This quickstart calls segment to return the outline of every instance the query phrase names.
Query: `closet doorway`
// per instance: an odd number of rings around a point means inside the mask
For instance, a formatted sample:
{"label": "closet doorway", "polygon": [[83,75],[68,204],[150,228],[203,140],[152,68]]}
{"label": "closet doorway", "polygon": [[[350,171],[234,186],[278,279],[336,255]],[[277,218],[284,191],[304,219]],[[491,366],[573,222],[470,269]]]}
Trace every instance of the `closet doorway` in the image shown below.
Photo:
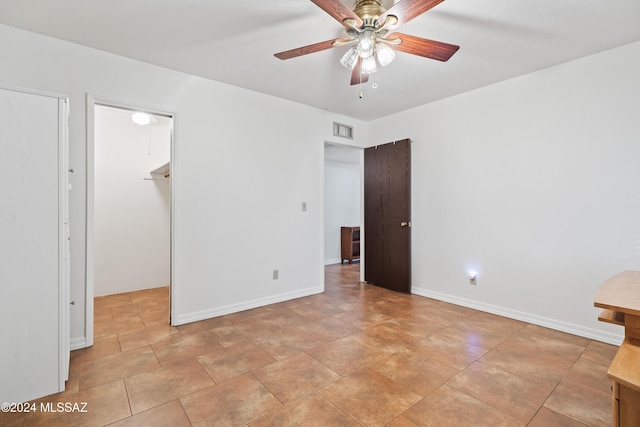
{"label": "closet doorway", "polygon": [[[172,237],[171,221],[172,211],[172,187],[171,166],[173,131],[173,114],[88,99],[89,136],[88,140],[87,221],[87,312],[86,327],[87,347],[93,344],[94,329],[93,303],[106,295],[156,294],[164,288],[168,295],[172,295],[171,283]],[[155,307],[156,310],[166,310],[166,321],[171,322],[171,297],[168,303],[166,307]]]}

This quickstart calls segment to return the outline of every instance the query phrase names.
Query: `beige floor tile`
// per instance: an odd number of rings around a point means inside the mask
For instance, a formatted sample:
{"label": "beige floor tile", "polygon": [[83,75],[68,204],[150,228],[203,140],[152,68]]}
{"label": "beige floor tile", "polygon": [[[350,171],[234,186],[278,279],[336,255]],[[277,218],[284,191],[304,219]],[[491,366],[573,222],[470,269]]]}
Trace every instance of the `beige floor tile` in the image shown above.
{"label": "beige floor tile", "polygon": [[264,326],[289,327],[293,327],[311,322],[310,320],[293,311],[286,308],[275,305],[270,310],[266,310],[259,318],[259,320]]}
{"label": "beige floor tile", "polygon": [[278,329],[266,333],[261,337],[253,339],[253,342],[275,358],[281,360],[288,358],[301,352],[315,347],[323,343],[310,335],[298,329],[287,327]]}
{"label": "beige floor tile", "polygon": [[413,336],[403,331],[401,325],[396,322],[391,321],[387,321],[370,326],[357,333],[350,336],[352,338],[371,348],[375,348],[377,351],[388,354],[396,354],[400,353],[409,354],[411,351],[410,346],[419,340],[420,336]]}
{"label": "beige floor tile", "polygon": [[[504,344],[523,350],[570,363],[574,363],[581,355],[585,350],[586,344],[583,339],[577,340],[575,336],[555,331],[549,332],[547,329],[538,327],[531,329],[529,325],[505,341]],[[578,342],[585,345],[577,345]]]}
{"label": "beige floor tile", "polygon": [[215,383],[196,359],[187,359],[182,361],[144,373],[125,378],[125,382],[133,415],[154,407],[210,386]]}
{"label": "beige floor tile", "polygon": [[259,320],[243,320],[245,321],[220,326],[210,329],[209,331],[216,339],[220,343],[225,347],[227,347],[262,336],[269,331]]}
{"label": "beige floor tile", "polygon": [[579,347],[586,348],[591,341],[587,338],[582,337],[548,328],[532,324],[527,324],[526,327],[521,330],[522,333],[527,334],[543,336],[549,339],[556,340],[575,345]]}
{"label": "beige floor tile", "polygon": [[170,324],[170,316],[168,311],[166,307],[161,309],[150,311],[144,311],[138,314],[146,327],[155,324],[163,324],[167,325]]}
{"label": "beige floor tile", "polygon": [[231,321],[223,317],[216,317],[214,318],[208,319],[177,326],[178,330],[184,335],[186,335],[209,330],[214,328],[231,324]]}
{"label": "beige floor tile", "polygon": [[60,402],[64,407],[71,408],[71,412],[36,412],[33,417],[24,419],[24,426],[81,427],[103,426],[125,418],[131,415],[126,391],[122,379],[114,382],[76,393],[67,395],[54,395],[40,400],[45,403],[50,403],[54,409]]}
{"label": "beige floor tile", "polygon": [[232,426],[245,425],[256,419],[280,410],[284,407],[273,394],[250,374],[246,374],[186,396],[180,399],[183,406],[193,426]]}
{"label": "beige floor tile", "polygon": [[419,425],[413,422],[408,419],[403,415],[401,415],[389,423],[386,427],[419,427]]}
{"label": "beige floor tile", "polygon": [[104,309],[121,306],[122,305],[130,304],[133,302],[129,293],[122,293],[118,294],[95,297],[94,302],[94,311],[98,312]]}
{"label": "beige floor tile", "polygon": [[110,355],[84,363],[80,369],[80,380],[79,385],[81,390],[92,388],[99,385],[109,383],[136,374],[149,371],[158,368],[160,365],[151,347],[147,346],[143,346],[131,350]]}
{"label": "beige floor tile", "polygon": [[160,287],[141,290],[131,292],[130,296],[133,303],[149,300],[156,301],[163,300],[168,302],[169,298],[170,290],[171,289],[167,286],[163,287]]}
{"label": "beige floor tile", "polygon": [[215,381],[219,383],[244,374],[251,371],[276,362],[277,360],[251,341],[246,341],[235,345],[214,350],[208,353],[198,356],[197,359]]}
{"label": "beige floor tile", "polygon": [[524,422],[529,422],[552,392],[554,386],[536,384],[494,367],[476,362],[449,381],[447,385],[456,389],[505,413]]}
{"label": "beige floor tile", "polygon": [[528,427],[583,427],[586,425],[549,409],[544,407],[542,407],[528,425]]}
{"label": "beige floor tile", "polygon": [[341,375],[346,375],[371,363],[383,361],[387,356],[382,352],[366,345],[350,336],[329,343],[320,345],[305,352],[318,361]]}
{"label": "beige floor tile", "polygon": [[327,318],[344,312],[344,311],[336,307],[325,302],[311,302],[300,305],[292,307],[291,310],[303,317],[309,320],[317,320]]}
{"label": "beige floor tile", "polygon": [[443,318],[448,319],[454,323],[478,314],[481,313],[477,310],[445,302],[438,302],[434,307],[434,311],[437,310],[438,314]]}
{"label": "beige floor tile", "polygon": [[494,329],[486,329],[477,325],[463,321],[442,329],[439,333],[448,337],[449,339],[463,342],[486,351],[489,351],[504,341],[512,335],[511,331],[504,332]]}
{"label": "beige floor tile", "polygon": [[70,364],[82,363],[112,354],[117,353],[121,351],[117,334],[100,337],[94,337],[94,344],[90,347],[72,351],[70,354]]}
{"label": "beige floor tile", "polygon": [[443,330],[449,326],[449,323],[426,320],[419,315],[409,316],[406,312],[387,323],[396,324],[399,331],[418,339],[424,338],[432,334]]}
{"label": "beige floor tile", "polygon": [[556,386],[572,366],[573,362],[549,358],[538,353],[517,346],[515,347],[503,343],[479,359],[481,363],[495,367],[518,376],[528,381],[547,386]]}
{"label": "beige floor tile", "polygon": [[581,357],[592,361],[600,364],[609,366],[612,362],[619,348],[620,347],[600,342],[595,341],[591,341],[583,353]]}
{"label": "beige floor tile", "polygon": [[116,317],[111,321],[111,325],[114,330],[119,334],[124,332],[142,329],[145,325],[138,313],[134,315],[117,317]]}
{"label": "beige floor tile", "polygon": [[338,407],[362,424],[368,426],[384,426],[420,400],[421,396],[401,386],[385,376],[368,368],[364,368],[355,372],[324,387],[319,391]]}
{"label": "beige floor tile", "polygon": [[321,387],[339,378],[338,374],[315,360],[306,354],[300,354],[290,358],[271,364],[253,371],[254,376],[261,382],[281,401],[286,404],[303,397],[315,391]]}
{"label": "beige floor tile", "polygon": [[503,336],[507,337],[521,330],[527,326],[527,323],[513,319],[512,319],[485,312],[478,312],[464,319],[464,323],[466,324],[478,326],[484,329],[500,333]]}
{"label": "beige floor tile", "polygon": [[155,325],[118,334],[120,345],[122,351],[163,341],[175,336],[179,336],[180,332],[175,328],[169,325]]}
{"label": "beige floor tile", "polygon": [[459,373],[458,370],[432,359],[422,359],[416,356],[396,355],[391,355],[378,362],[371,363],[367,365],[368,368],[384,375],[400,385],[424,397],[436,389],[444,384]]}
{"label": "beige floor tile", "polygon": [[112,307],[110,310],[112,314],[112,318],[115,319],[126,317],[137,316],[139,313],[139,311],[135,305],[132,302],[131,304],[121,305],[122,306]]}
{"label": "beige floor tile", "polygon": [[314,393],[309,396],[300,400],[295,401],[282,410],[262,418],[249,424],[250,427],[291,426],[320,427],[357,427],[362,426],[354,420],[336,406],[318,393]]}
{"label": "beige floor tile", "polygon": [[544,405],[547,408],[571,418],[592,427],[610,426],[612,422],[611,411],[611,392],[608,392],[584,386],[568,380],[563,380],[554,391]]}
{"label": "beige floor tile", "polygon": [[433,359],[450,366],[458,370],[462,370],[484,355],[486,351],[469,343],[453,340],[440,331],[412,344],[411,349],[420,357]]}
{"label": "beige floor tile", "polygon": [[600,390],[607,393],[611,392],[612,380],[608,378],[607,374],[610,364],[602,364],[589,359],[583,356],[574,364],[565,377],[566,380],[570,380],[576,383],[596,389]]}
{"label": "beige floor tile", "polygon": [[175,400],[148,410],[109,425],[109,427],[184,427],[191,427],[191,423],[188,418],[182,406],[178,400]]}
{"label": "beige floor tile", "polygon": [[215,340],[213,336],[206,331],[187,335],[177,334],[172,336],[168,340],[150,344],[161,365],[165,365],[188,358],[196,357],[215,350],[224,348]]}
{"label": "beige floor tile", "polygon": [[404,418],[418,426],[431,427],[524,427],[525,423],[446,385],[426,397],[403,414]]}
{"label": "beige floor tile", "polygon": [[341,313],[331,317],[333,319],[337,319],[345,323],[361,329],[386,321],[393,320],[390,316],[385,315],[374,310],[371,310],[366,307],[358,307],[360,308]]}
{"label": "beige floor tile", "polygon": [[335,316],[315,321],[311,321],[301,324],[296,325],[297,328],[313,337],[313,338],[322,342],[331,342],[360,331],[362,327],[350,323],[340,319],[336,316]]}

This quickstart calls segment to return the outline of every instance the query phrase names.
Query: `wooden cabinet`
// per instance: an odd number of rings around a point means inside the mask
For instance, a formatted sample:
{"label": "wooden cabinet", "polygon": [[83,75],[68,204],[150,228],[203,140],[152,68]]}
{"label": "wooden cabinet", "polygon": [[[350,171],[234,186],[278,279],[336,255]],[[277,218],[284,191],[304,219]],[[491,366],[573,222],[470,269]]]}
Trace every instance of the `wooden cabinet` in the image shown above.
{"label": "wooden cabinet", "polygon": [[602,321],[623,326],[625,330],[625,338],[618,351],[608,371],[608,376],[613,380],[612,394],[613,426],[632,427],[640,426],[640,271],[625,271],[609,279],[601,286],[596,295],[594,305],[604,309],[598,319]]}
{"label": "wooden cabinet", "polygon": [[343,261],[346,260],[351,264],[354,259],[359,261],[360,257],[360,227],[341,227],[341,262],[345,262]]}

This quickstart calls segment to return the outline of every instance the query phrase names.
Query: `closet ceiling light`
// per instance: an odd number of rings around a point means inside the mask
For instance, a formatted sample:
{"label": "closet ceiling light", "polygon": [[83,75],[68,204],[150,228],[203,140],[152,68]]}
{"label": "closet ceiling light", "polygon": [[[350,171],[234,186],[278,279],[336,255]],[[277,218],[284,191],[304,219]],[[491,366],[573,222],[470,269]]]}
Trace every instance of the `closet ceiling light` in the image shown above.
{"label": "closet ceiling light", "polygon": [[137,124],[143,126],[143,125],[147,125],[151,122],[151,118],[149,114],[140,112],[136,112],[132,114],[132,121]]}

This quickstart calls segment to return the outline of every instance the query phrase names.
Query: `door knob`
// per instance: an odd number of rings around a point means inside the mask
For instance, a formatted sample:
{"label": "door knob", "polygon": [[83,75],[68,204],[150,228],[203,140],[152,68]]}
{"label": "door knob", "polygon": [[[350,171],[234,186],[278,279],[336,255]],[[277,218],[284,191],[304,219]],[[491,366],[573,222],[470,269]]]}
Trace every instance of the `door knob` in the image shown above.
{"label": "door knob", "polygon": [[411,227],[411,222],[401,222],[401,227]]}

